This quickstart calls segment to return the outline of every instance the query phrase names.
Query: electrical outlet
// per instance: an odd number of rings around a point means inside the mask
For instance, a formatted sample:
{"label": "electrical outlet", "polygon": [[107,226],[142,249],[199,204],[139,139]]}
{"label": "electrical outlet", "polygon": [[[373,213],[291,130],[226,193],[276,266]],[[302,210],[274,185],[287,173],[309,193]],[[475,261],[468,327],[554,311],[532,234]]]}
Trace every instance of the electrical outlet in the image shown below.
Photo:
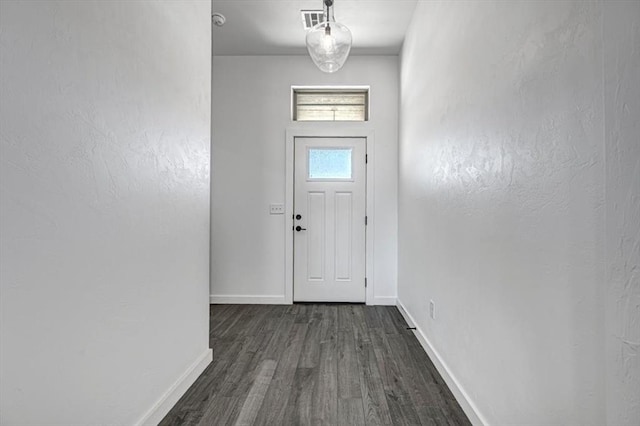
{"label": "electrical outlet", "polygon": [[273,215],[279,215],[284,214],[284,204],[270,204],[270,214]]}
{"label": "electrical outlet", "polygon": [[432,300],[430,300],[429,303],[429,311],[430,317],[434,320],[436,319],[435,314],[435,302]]}

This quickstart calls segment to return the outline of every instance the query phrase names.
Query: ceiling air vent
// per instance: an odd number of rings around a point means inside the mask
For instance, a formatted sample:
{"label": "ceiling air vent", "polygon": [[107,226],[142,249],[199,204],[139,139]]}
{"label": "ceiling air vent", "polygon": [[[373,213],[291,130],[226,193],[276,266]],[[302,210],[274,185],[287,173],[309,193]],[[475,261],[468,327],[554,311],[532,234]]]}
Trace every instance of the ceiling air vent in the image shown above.
{"label": "ceiling air vent", "polygon": [[324,22],[324,12],[321,10],[301,10],[302,20],[305,30],[309,30],[319,23]]}

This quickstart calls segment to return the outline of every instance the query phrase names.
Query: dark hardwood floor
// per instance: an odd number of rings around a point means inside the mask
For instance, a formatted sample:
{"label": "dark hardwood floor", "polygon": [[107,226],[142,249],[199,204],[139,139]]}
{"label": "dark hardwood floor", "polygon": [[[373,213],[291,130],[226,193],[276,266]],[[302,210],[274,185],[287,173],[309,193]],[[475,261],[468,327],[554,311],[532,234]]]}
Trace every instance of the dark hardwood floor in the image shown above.
{"label": "dark hardwood floor", "polygon": [[160,425],[360,425],[466,425],[470,423],[445,384],[397,309],[392,307],[339,304],[297,304],[289,306],[259,305],[212,305],[210,312],[210,343],[214,353],[214,360],[163,420]]}

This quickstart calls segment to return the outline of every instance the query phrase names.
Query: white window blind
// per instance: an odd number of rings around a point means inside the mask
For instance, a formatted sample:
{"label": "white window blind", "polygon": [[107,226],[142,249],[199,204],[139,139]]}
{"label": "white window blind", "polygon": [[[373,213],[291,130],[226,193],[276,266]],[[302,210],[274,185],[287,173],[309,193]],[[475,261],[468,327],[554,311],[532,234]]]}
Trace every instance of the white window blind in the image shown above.
{"label": "white window blind", "polygon": [[368,121],[368,89],[294,89],[293,96],[293,121]]}

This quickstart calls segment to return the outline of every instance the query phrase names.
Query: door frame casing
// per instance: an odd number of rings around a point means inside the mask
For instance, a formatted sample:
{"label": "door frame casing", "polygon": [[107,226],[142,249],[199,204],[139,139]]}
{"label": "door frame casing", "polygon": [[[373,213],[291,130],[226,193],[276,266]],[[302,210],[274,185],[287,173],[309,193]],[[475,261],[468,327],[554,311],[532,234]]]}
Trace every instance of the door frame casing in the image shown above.
{"label": "door frame casing", "polygon": [[374,205],[374,174],[375,154],[374,131],[369,129],[358,129],[339,126],[335,126],[335,122],[330,124],[335,127],[329,128],[321,126],[314,128],[287,128],[286,133],[286,165],[285,169],[286,177],[285,202],[285,304],[293,304],[294,244],[293,221],[294,187],[294,146],[296,138],[338,138],[342,137],[349,138],[363,138],[365,142],[365,149],[368,160],[365,165],[366,177],[366,207],[367,225],[365,229],[365,275],[367,282],[367,286],[365,290],[365,304],[374,305],[374,279],[373,275],[374,233],[375,216]]}

